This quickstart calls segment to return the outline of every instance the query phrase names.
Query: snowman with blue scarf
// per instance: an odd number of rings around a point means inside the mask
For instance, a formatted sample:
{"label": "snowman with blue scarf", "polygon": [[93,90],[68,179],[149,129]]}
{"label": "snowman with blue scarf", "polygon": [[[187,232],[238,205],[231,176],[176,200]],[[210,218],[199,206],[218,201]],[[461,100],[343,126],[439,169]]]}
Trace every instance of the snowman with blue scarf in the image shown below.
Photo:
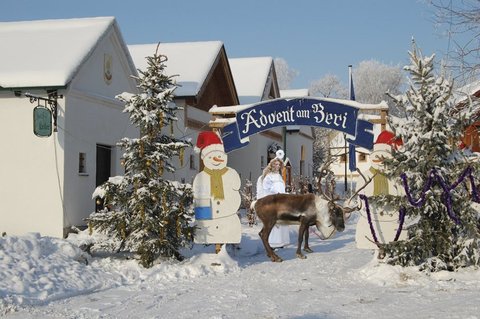
{"label": "snowman with blue scarf", "polygon": [[212,131],[204,131],[199,134],[195,148],[196,151],[200,153],[205,168],[195,176],[193,183],[196,226],[195,239],[195,243],[208,244],[240,243],[241,237],[241,224],[237,212],[241,203],[240,189],[241,185],[241,181],[238,174],[234,169],[227,167],[228,157],[224,150],[223,142],[218,134]]}

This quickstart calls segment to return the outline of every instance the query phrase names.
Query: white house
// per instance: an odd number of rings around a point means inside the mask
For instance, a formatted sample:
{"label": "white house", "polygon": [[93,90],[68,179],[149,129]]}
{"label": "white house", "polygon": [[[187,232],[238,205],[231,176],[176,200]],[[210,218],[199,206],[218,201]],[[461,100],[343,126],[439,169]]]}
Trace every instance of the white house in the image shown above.
{"label": "white house", "polygon": [[[124,173],[120,163],[121,152],[114,146],[124,136],[138,136],[137,130],[131,126],[127,115],[123,113],[123,104],[114,98],[118,93],[136,91],[136,85],[131,77],[136,71],[114,17],[50,20],[0,23],[0,71],[0,148],[2,153],[0,171],[0,231],[12,235],[34,231],[45,235],[63,237],[72,225],[85,225],[84,219],[95,210],[95,204],[91,197],[96,186],[106,180],[110,176]],[[48,137],[37,137],[33,131],[33,108],[39,104],[44,107],[47,102],[41,100],[31,103],[28,94],[58,102],[57,131]]]}

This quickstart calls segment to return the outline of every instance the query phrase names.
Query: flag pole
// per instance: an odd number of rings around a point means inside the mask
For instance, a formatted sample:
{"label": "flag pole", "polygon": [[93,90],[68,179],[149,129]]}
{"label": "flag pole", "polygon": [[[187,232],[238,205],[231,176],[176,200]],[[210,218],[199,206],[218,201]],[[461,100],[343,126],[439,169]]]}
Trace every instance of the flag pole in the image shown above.
{"label": "flag pole", "polygon": [[350,100],[354,99],[353,94],[353,89],[352,72],[352,65],[350,65],[348,66],[349,72],[349,98]]}
{"label": "flag pole", "polygon": [[344,140],[344,150],[345,156],[344,175],[344,192],[345,196],[347,195],[348,187],[348,176],[347,169],[348,155],[347,140],[346,133],[343,134]]}
{"label": "flag pole", "polygon": [[[351,100],[355,100],[353,88],[352,66],[353,65],[348,65],[349,75],[349,81],[348,79],[349,87],[349,99]],[[351,184],[350,189],[351,193],[353,193],[353,178],[352,167],[357,165],[356,164],[354,160],[354,163],[350,163],[350,180]],[[353,150],[353,154],[349,154],[348,158],[349,158],[350,162],[352,159],[356,160],[356,153],[354,148],[350,147],[349,146],[349,151],[352,152]],[[345,181],[346,185],[348,183],[347,178],[347,171],[345,167],[345,172],[346,178],[345,176]],[[347,149],[346,144],[347,146],[346,139],[345,141],[345,149]],[[345,192],[347,192],[347,187],[345,187]]]}

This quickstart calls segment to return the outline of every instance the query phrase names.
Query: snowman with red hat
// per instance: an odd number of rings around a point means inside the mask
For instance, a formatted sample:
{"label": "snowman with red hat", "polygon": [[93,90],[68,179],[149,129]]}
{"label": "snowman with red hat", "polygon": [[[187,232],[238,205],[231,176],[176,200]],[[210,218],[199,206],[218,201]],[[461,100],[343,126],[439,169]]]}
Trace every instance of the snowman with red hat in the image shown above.
{"label": "snowman with red hat", "polygon": [[[356,240],[357,248],[364,249],[379,249],[373,238],[372,229],[379,243],[387,243],[393,241],[399,227],[399,212],[387,206],[376,207],[369,201],[369,213],[364,204],[356,228]],[[398,149],[403,145],[402,141],[389,131],[382,131],[378,136],[374,144],[373,152],[370,155],[371,166],[369,170],[362,173],[367,179],[372,181],[361,191],[365,196],[394,195],[396,196],[404,194],[400,184],[391,179],[388,179],[384,172],[384,160],[392,157],[392,151]],[[405,230],[402,230],[398,239],[405,239],[407,234]],[[358,188],[364,185],[359,181],[357,181]],[[371,225],[368,219],[368,212],[370,215]]]}
{"label": "snowman with red hat", "polygon": [[228,157],[224,150],[223,142],[218,134],[212,131],[204,131],[199,134],[195,148],[196,152],[200,152],[204,167],[204,169],[194,177],[193,186],[196,226],[195,243],[208,244],[240,243],[241,237],[241,224],[237,212],[241,203],[241,198],[239,190],[241,185],[241,181],[238,174],[234,169],[227,167]]}

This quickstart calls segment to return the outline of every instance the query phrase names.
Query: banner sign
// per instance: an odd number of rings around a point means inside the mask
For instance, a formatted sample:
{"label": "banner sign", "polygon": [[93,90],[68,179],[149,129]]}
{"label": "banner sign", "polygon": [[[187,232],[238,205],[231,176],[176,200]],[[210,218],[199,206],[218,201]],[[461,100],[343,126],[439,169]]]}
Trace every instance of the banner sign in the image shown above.
{"label": "banner sign", "polygon": [[246,109],[240,111],[236,113],[236,122],[230,124],[224,127],[222,137],[226,153],[248,145],[248,137],[258,133],[275,127],[296,125],[307,126],[316,126],[336,130],[353,136],[355,138],[347,140],[351,143],[369,149],[373,149],[373,124],[364,120],[357,119],[359,109],[351,106],[327,100],[308,98],[301,98],[297,99],[279,99],[256,104]]}

